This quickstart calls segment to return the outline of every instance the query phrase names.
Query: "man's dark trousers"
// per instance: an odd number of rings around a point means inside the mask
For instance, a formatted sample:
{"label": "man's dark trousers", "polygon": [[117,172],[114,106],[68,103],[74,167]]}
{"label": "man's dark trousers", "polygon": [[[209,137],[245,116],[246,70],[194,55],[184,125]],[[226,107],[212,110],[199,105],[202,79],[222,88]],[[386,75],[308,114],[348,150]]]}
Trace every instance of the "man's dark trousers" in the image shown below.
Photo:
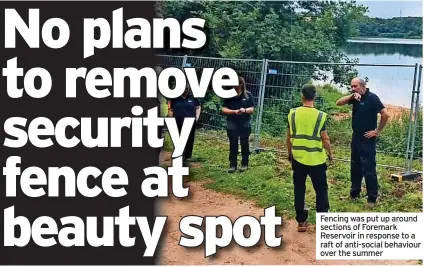
{"label": "man's dark trousers", "polygon": [[361,190],[361,186],[363,177],[365,177],[365,181],[367,190],[368,202],[376,202],[378,195],[378,183],[376,169],[376,138],[372,138],[368,139],[362,136],[354,134],[352,138],[351,149],[351,189],[350,194],[353,199],[359,197]]}
{"label": "man's dark trousers", "polygon": [[[196,126],[196,122],[195,121],[192,128],[184,151],[183,158],[184,160],[192,157],[192,153],[194,145],[195,137]],[[182,119],[177,119],[176,122],[178,130],[181,132],[183,125],[184,120]]]}
{"label": "man's dark trousers", "polygon": [[306,179],[309,174],[316,194],[316,212],[328,212],[329,209],[328,190],[327,178],[326,173],[327,167],[325,163],[320,165],[314,166],[309,166],[302,164],[298,162],[292,158],[293,179],[296,217],[297,222],[301,223],[306,221],[308,217],[308,212],[305,208]]}

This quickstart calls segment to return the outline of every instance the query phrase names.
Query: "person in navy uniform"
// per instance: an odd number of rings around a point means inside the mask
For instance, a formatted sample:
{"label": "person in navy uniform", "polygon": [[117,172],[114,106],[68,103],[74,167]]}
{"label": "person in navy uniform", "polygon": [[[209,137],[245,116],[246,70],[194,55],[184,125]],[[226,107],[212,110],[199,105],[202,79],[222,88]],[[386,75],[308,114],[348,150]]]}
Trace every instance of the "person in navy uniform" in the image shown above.
{"label": "person in navy uniform", "polygon": [[[353,78],[351,84],[352,94],[340,98],[336,103],[339,107],[347,104],[352,105],[352,128],[353,132],[351,146],[351,188],[350,193],[351,199],[356,199],[360,196],[362,180],[365,176],[367,195],[367,202],[369,207],[375,207],[378,196],[378,183],[376,169],[376,137],[380,135],[389,118],[388,111],[382,103],[377,95],[369,91],[364,80],[360,78]],[[377,128],[377,116],[379,112],[381,116],[380,122]]]}
{"label": "person in navy uniform", "polygon": [[184,151],[183,158],[184,163],[191,160],[194,145],[195,137],[196,125],[199,119],[201,111],[201,106],[200,101],[193,96],[189,87],[187,87],[183,94],[179,98],[171,99],[170,102],[168,116],[176,119],[177,126],[180,132],[185,118],[195,118],[195,122],[193,126]]}
{"label": "person in navy uniform", "polygon": [[237,96],[224,100],[222,111],[227,117],[227,132],[230,147],[229,156],[230,168],[227,172],[234,173],[237,169],[238,142],[240,141],[242,158],[240,171],[245,171],[248,167],[250,151],[249,148],[249,139],[251,132],[251,115],[254,111],[254,104],[252,94],[246,90],[245,81],[243,77],[239,77],[239,86],[233,88],[237,91]]}

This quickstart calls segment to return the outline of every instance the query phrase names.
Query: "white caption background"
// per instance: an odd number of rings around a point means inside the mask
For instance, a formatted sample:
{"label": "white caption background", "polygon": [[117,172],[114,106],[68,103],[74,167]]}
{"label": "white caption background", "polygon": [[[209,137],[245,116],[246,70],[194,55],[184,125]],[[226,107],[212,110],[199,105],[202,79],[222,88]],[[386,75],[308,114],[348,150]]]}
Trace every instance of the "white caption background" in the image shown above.
{"label": "white caption background", "polygon": [[424,251],[424,217],[422,213],[317,213],[316,220],[316,257],[318,260],[322,259],[346,260],[350,259],[389,260],[416,260],[423,259]]}

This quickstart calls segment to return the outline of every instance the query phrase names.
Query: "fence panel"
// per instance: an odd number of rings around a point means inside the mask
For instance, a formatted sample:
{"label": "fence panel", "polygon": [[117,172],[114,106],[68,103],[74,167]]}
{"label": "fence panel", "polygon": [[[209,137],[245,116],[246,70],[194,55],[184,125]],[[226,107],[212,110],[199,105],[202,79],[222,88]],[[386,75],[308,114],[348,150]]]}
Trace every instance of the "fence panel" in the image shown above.
{"label": "fence panel", "polygon": [[[366,64],[349,64],[256,60],[183,56],[174,56],[158,55],[158,65],[165,67],[192,67],[196,69],[199,78],[203,68],[211,68],[218,69],[224,67],[230,67],[245,78],[247,89],[253,96],[255,105],[252,126],[251,144],[256,151],[268,150],[280,153],[287,154],[285,139],[288,124],[287,116],[290,109],[301,105],[301,87],[308,82],[317,85],[318,91],[316,102],[316,107],[327,112],[329,116],[327,127],[336,156],[339,161],[350,162],[351,120],[351,106],[337,107],[335,103],[340,91],[346,92],[351,89],[339,84],[349,84],[351,79],[357,76],[366,78],[370,91],[376,93],[388,109],[391,117],[382,134],[378,137],[377,148],[378,155],[386,155],[385,160],[379,160],[377,165],[397,169],[422,169],[416,159],[422,159],[422,119],[420,87],[421,75],[422,66],[414,65]],[[223,101],[213,93],[210,83],[209,92],[202,101],[202,110],[199,133],[215,138],[226,139],[226,120],[221,111]],[[368,73],[370,78],[365,77]]]}
{"label": "fence panel", "polygon": [[[217,69],[225,67],[231,68],[244,78],[246,83],[246,89],[252,94],[255,105],[257,108],[260,94],[263,64],[263,60],[228,59],[224,58],[216,58],[196,57],[188,56],[185,63],[185,67],[190,67],[195,68],[199,78],[203,68],[212,68]],[[226,138],[226,119],[221,111],[223,101],[212,92],[211,83],[210,85],[210,91],[202,101],[202,111],[199,123],[200,125],[199,133],[203,134],[207,132],[208,136],[212,136],[220,138]],[[256,125],[257,109],[255,109],[255,112],[252,116],[252,129],[255,129]],[[254,133],[251,137],[253,145],[255,136]]]}
{"label": "fence panel", "polygon": [[156,55],[157,65],[162,67],[165,68],[173,67],[180,68],[183,66],[184,56],[178,56],[160,55]]}
{"label": "fence panel", "polygon": [[[408,125],[412,127],[411,133],[415,133],[415,126],[410,119],[410,108],[414,106],[411,100],[414,81],[415,65],[385,65],[359,64],[355,65],[328,63],[268,61],[263,98],[263,110],[260,116],[261,124],[257,150],[277,151],[283,154],[287,154],[285,139],[288,123],[287,116],[290,109],[301,105],[301,97],[300,88],[307,83],[317,84],[318,92],[316,107],[328,113],[329,117],[327,127],[337,159],[343,161],[350,161],[350,144],[352,132],[351,125],[351,106],[336,107],[337,91],[345,92],[351,89],[338,85],[342,83],[348,84],[352,78],[363,73],[369,73],[371,77],[367,83],[371,92],[375,92],[388,109],[391,115],[391,119],[377,140],[377,150],[378,154],[394,157],[379,161],[380,165],[400,170],[405,164],[405,154],[407,150],[407,146],[411,141],[408,137]],[[415,151],[422,150],[422,143],[415,142],[415,148],[410,147],[415,152],[415,156],[423,156]]]}
{"label": "fence panel", "polygon": [[410,142],[407,149],[405,157],[406,157],[405,167],[407,171],[415,170],[421,168],[422,164],[422,149],[423,141],[422,137],[423,123],[422,110],[421,93],[422,71],[422,65],[421,65],[415,69],[418,71],[418,75],[415,80],[416,82],[413,91],[412,96],[412,100],[410,116],[410,123],[409,127],[410,131],[408,134],[408,138]]}

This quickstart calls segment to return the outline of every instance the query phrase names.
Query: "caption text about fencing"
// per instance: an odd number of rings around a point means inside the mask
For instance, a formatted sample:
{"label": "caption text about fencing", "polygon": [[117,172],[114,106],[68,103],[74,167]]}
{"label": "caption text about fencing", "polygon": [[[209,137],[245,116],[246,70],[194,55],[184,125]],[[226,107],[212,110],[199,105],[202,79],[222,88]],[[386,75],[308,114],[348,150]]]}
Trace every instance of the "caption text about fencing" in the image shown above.
{"label": "caption text about fencing", "polygon": [[371,259],[380,260],[384,259],[391,260],[403,260],[410,259],[415,260],[422,259],[422,252],[424,237],[421,230],[423,223],[423,218],[422,214],[410,213],[338,213],[324,214],[317,214],[317,224],[316,255],[317,259]]}

